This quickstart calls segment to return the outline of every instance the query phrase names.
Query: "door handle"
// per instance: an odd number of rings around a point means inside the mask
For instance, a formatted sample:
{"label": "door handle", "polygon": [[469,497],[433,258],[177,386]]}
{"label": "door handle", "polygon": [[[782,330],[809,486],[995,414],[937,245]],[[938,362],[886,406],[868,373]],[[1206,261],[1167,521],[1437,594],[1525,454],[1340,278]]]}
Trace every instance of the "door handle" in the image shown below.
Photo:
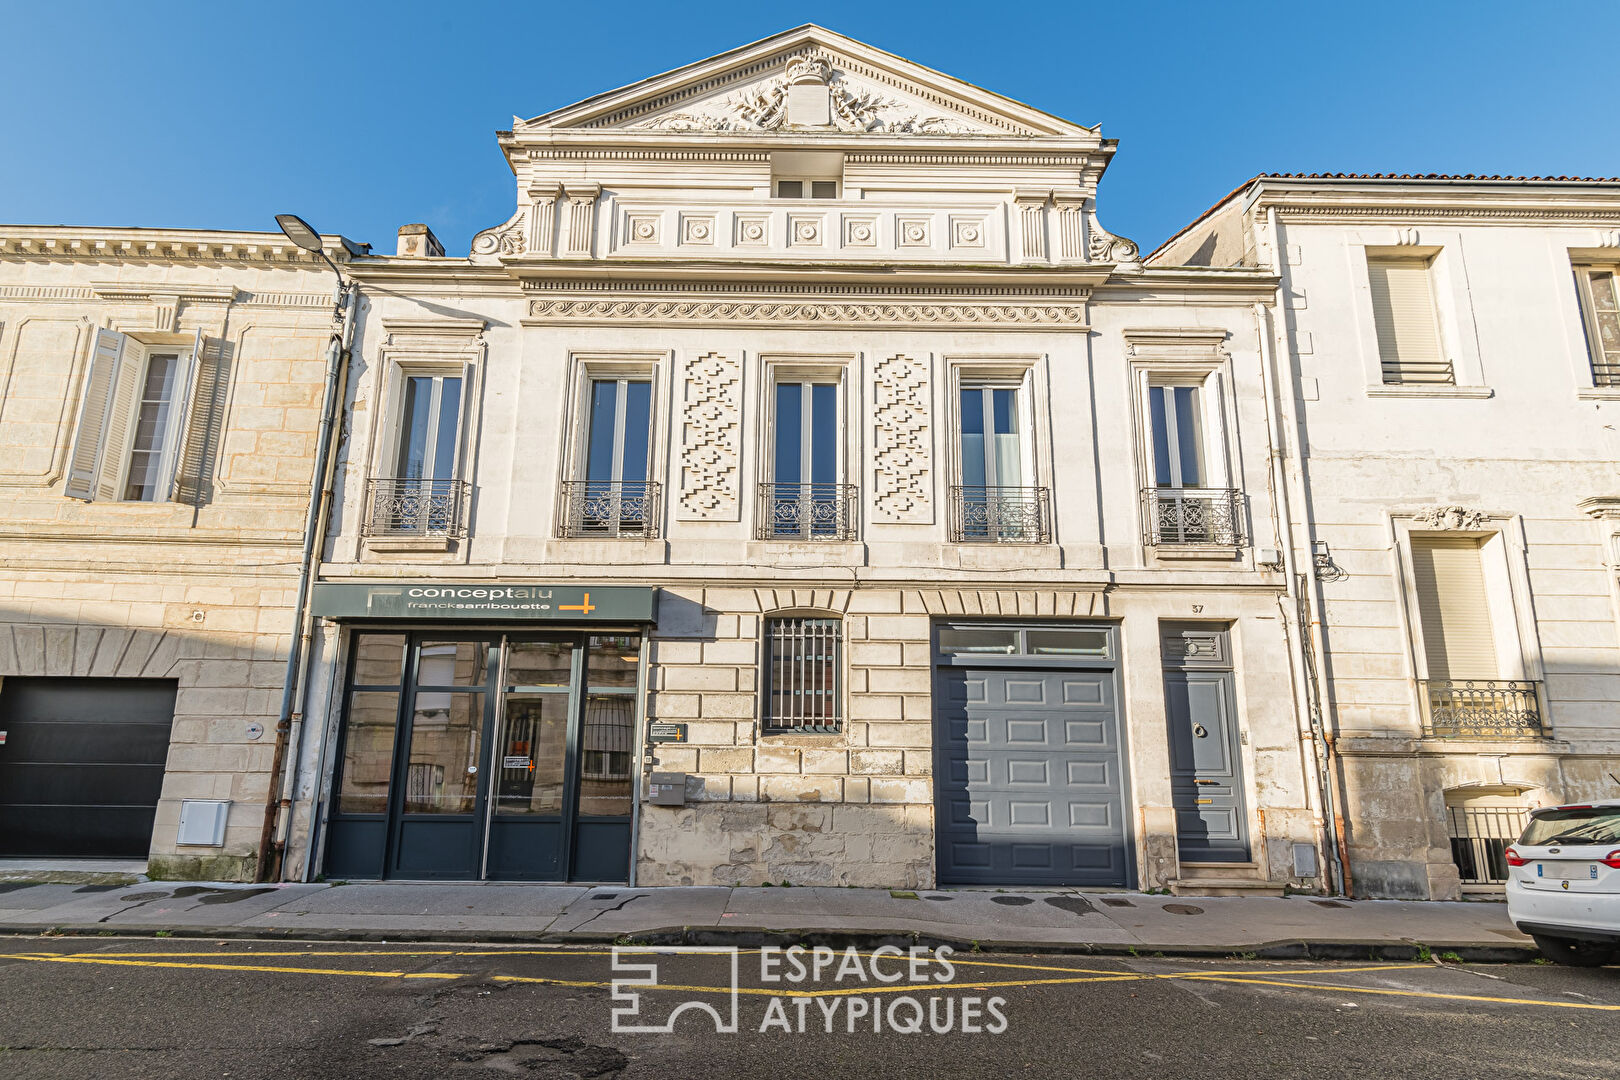
{"label": "door handle", "polygon": [[1196,779],[1192,782],[1199,785],[1217,785],[1219,781],[1208,779]]}

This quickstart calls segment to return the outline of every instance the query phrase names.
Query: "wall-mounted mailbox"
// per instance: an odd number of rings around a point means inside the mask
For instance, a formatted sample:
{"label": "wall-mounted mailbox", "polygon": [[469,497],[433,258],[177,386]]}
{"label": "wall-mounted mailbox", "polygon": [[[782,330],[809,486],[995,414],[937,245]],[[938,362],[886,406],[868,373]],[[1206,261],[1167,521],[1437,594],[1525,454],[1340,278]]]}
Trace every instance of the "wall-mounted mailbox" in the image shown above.
{"label": "wall-mounted mailbox", "polygon": [[230,801],[222,800],[182,800],[176,844],[182,845],[223,847],[224,836]]}
{"label": "wall-mounted mailbox", "polygon": [[687,773],[655,772],[651,774],[649,799],[650,805],[667,806],[681,806],[686,804],[686,785]]}

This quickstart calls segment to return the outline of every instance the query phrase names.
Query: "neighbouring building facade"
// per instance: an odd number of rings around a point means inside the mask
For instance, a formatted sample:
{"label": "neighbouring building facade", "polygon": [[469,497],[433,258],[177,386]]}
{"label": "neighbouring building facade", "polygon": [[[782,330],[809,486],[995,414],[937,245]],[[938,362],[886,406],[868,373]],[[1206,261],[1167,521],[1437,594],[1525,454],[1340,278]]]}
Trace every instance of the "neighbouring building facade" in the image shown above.
{"label": "neighbouring building facade", "polygon": [[[17,228],[0,237],[0,450],[19,500],[0,570],[0,702],[11,730],[68,747],[86,767],[46,776],[26,807],[0,782],[0,814],[35,823],[28,855],[73,854],[61,791],[85,793],[99,744],[137,746],[146,819],[125,818],[120,851],[148,850],[152,874],[224,877],[889,886],[1037,886],[1444,897],[1491,882],[1508,832],[1527,806],[1611,794],[1620,768],[1620,496],[1613,405],[1620,376],[1620,183],[1257,177],[1149,256],[1102,226],[1096,188],[1116,148],[1110,138],[812,25],[532,118],[498,135],[515,183],[513,213],[452,258],[425,225],[405,226],[392,256],[327,238],[351,290],[329,504],[316,471],[333,273],[277,236]],[[273,749],[290,645],[308,630],[280,763]],[[306,596],[296,586],[312,497],[319,542]],[[118,728],[110,703],[140,695],[147,719]],[[0,781],[16,772],[16,736],[0,742]]]}
{"label": "neighbouring building facade", "polygon": [[1263,176],[1244,186],[1153,255],[1152,263],[1266,267],[1281,278],[1272,329],[1292,364],[1290,482],[1307,502],[1300,539],[1320,546],[1311,597],[1342,785],[1353,886],[1358,894],[1443,898],[1504,879],[1502,852],[1533,806],[1615,797],[1620,783],[1620,635],[1617,631],[1616,573],[1620,563],[1620,319],[1614,275],[1620,267],[1620,182],[1559,179]]}
{"label": "neighbouring building facade", "polygon": [[[7,506],[0,564],[0,858],[145,859],[154,877],[250,878],[255,874],[289,642],[336,284],[332,272],[278,234],[9,226],[0,228],[0,482]],[[331,236],[329,257],[346,260],[351,249]]]}

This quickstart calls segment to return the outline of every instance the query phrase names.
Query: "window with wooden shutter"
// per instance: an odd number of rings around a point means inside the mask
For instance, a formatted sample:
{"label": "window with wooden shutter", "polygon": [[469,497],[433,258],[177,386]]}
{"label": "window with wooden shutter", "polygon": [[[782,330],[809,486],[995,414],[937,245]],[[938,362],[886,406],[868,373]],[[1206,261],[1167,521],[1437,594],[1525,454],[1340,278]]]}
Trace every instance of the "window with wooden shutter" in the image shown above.
{"label": "window with wooden shutter", "polygon": [[1498,679],[1500,668],[1489,608],[1481,555],[1481,542],[1478,538],[1441,535],[1413,535],[1410,541],[1424,655],[1429,680]]}
{"label": "window with wooden shutter", "polygon": [[123,333],[102,329],[96,333],[64,494],[85,501],[166,501],[174,495],[178,465],[183,452],[197,358],[203,345],[200,331],[188,348],[149,348]]}
{"label": "window with wooden shutter", "polygon": [[106,329],[98,329],[94,340],[78,424],[71,453],[65,495],[90,502],[96,498],[99,472],[103,464],[107,422],[111,412],[121,355],[129,343],[125,335]]}
{"label": "window with wooden shutter", "polygon": [[1430,260],[1417,258],[1368,257],[1369,281],[1383,380],[1386,384],[1454,382],[1453,367],[1443,352],[1435,307]]}

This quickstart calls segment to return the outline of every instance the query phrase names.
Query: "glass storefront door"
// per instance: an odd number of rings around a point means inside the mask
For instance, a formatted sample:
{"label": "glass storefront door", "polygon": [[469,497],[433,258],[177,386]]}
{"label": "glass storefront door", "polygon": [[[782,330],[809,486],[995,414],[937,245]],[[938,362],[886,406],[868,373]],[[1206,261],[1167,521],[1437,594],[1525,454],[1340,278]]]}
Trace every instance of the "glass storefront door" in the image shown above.
{"label": "glass storefront door", "polygon": [[326,874],[332,878],[479,879],[549,881],[625,881],[629,866],[640,639],[637,634],[520,636],[359,631],[354,634],[339,764],[326,829]]}

